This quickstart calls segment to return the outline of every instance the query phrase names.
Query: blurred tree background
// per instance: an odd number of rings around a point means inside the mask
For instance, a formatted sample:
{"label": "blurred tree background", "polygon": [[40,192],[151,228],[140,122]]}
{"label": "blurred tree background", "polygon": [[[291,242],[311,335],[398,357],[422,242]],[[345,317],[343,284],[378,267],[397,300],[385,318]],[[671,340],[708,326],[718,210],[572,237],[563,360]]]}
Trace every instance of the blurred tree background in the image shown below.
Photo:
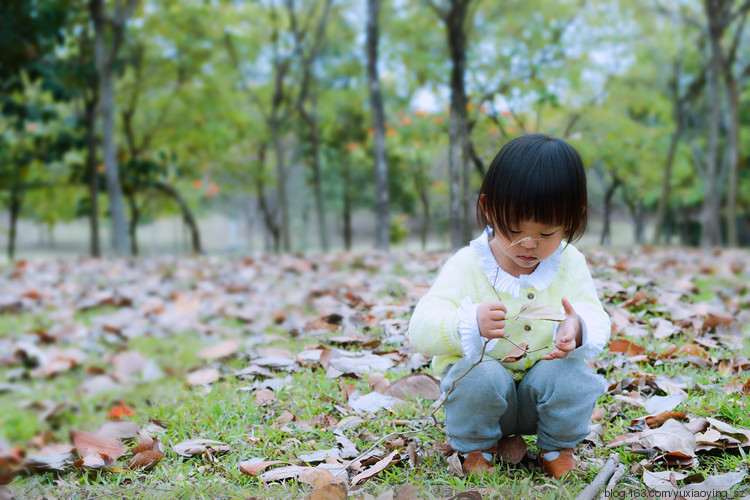
{"label": "blurred tree background", "polygon": [[[82,227],[80,253],[123,256],[145,254],[144,231],[166,220],[180,220],[178,252],[325,251],[357,247],[386,249],[409,238],[425,249],[463,246],[477,231],[474,218],[475,194],[491,158],[503,143],[518,135],[538,131],[566,138],[581,151],[588,169],[591,211],[601,245],[611,242],[613,219],[629,221],[633,243],[740,246],[750,244],[750,30],[746,29],[749,0],[7,0],[0,7],[0,238],[10,259],[23,255],[20,233],[37,227],[39,244],[55,252],[55,228]],[[163,252],[166,247],[151,246],[151,253]]]}

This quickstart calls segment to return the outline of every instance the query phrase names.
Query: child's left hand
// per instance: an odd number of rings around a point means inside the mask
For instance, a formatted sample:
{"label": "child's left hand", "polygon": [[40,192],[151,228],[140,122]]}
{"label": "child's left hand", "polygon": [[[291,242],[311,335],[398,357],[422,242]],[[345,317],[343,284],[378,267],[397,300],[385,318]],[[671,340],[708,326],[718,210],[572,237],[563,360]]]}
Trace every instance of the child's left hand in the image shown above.
{"label": "child's left hand", "polygon": [[578,316],[570,303],[566,298],[562,298],[562,304],[567,318],[558,327],[555,343],[555,349],[548,354],[544,355],[541,359],[546,360],[565,357],[572,351],[581,345],[582,341],[582,327]]}

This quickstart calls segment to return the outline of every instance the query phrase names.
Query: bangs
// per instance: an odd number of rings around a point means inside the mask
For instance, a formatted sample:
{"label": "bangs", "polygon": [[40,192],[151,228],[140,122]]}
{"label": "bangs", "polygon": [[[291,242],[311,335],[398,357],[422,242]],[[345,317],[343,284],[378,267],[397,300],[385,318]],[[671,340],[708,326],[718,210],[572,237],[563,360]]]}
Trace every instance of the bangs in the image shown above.
{"label": "bangs", "polygon": [[515,139],[504,146],[493,161],[480,191],[485,197],[486,218],[480,206],[478,212],[478,220],[483,227],[489,223],[505,236],[509,237],[510,231],[518,228],[520,222],[528,220],[547,225],[561,226],[569,242],[578,239],[585,229],[587,199],[585,174],[580,156],[572,147],[564,141],[539,134],[532,134]]}

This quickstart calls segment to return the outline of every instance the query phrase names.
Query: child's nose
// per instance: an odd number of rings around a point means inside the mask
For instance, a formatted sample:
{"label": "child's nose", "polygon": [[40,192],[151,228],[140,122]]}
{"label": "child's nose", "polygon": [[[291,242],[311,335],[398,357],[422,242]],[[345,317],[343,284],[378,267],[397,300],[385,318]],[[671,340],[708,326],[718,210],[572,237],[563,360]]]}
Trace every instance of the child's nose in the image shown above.
{"label": "child's nose", "polygon": [[532,238],[529,238],[524,241],[521,242],[521,245],[525,248],[530,249],[534,248],[538,245],[537,244],[536,240]]}

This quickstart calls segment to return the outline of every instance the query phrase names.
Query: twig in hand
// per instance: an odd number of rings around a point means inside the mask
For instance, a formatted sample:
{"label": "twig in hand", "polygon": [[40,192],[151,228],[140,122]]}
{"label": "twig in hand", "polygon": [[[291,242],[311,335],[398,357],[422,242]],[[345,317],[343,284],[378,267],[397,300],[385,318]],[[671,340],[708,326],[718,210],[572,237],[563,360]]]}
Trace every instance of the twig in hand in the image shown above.
{"label": "twig in hand", "polygon": [[[527,346],[527,348],[522,348],[509,339],[505,337],[498,337],[508,342],[515,347],[520,350],[527,354],[546,349],[548,346],[546,345],[534,350],[529,350]],[[499,264],[496,269],[496,274],[492,285],[492,289],[496,296],[499,302],[503,302],[502,301],[495,287],[499,273],[500,268]],[[516,318],[513,316],[506,318],[506,320]],[[526,239],[519,240],[519,242],[524,240],[530,238],[524,238]],[[485,347],[486,349],[486,342]]]}
{"label": "twig in hand", "polygon": [[610,456],[595,478],[578,496],[576,500],[594,500],[605,486],[610,478],[614,473],[616,468],[619,463],[619,455],[615,454],[615,455]]}

